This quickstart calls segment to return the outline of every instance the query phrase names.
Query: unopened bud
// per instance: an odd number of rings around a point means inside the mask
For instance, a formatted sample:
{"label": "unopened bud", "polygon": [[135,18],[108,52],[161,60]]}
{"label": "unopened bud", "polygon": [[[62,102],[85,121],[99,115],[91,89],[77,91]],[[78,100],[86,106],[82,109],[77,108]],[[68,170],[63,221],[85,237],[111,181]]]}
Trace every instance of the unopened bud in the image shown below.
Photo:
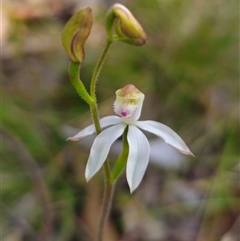
{"label": "unopened bud", "polygon": [[111,38],[112,36],[112,29],[115,19],[117,20],[117,23],[115,31],[118,36],[124,40],[122,41],[129,43],[129,44],[138,45],[140,46],[146,44],[146,35],[142,27],[132,14],[126,7],[121,4],[114,4],[107,14],[107,27],[108,37]]}
{"label": "unopened bud", "polygon": [[68,21],[63,30],[62,37],[62,44],[71,60],[75,62],[79,62],[81,63],[84,59],[85,55],[84,50],[84,44],[88,37],[90,33],[92,25],[93,20],[92,13],[92,8],[91,10],[90,6],[79,11],[71,17],[72,18]]}

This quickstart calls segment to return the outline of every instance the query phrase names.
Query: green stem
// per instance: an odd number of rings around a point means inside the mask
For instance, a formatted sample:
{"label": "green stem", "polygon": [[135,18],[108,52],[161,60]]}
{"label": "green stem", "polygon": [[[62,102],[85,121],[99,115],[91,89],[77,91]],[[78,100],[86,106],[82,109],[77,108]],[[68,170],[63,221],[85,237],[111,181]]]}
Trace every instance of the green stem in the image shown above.
{"label": "green stem", "polygon": [[93,104],[94,104],[94,100],[89,94],[85,88],[84,84],[82,82],[79,77],[79,74],[81,65],[80,63],[71,61],[69,65],[69,77],[72,84],[77,92],[90,106]]}
{"label": "green stem", "polygon": [[97,237],[97,241],[102,241],[103,239],[103,233],[106,222],[109,215],[112,204],[113,195],[114,191],[114,187],[110,181],[111,175],[109,164],[110,163],[106,160],[104,164],[105,182],[105,187],[102,204],[99,222]]}
{"label": "green stem", "polygon": [[[79,78],[80,67],[81,67],[80,63],[70,62],[69,69],[69,77],[74,87],[78,93],[89,105],[91,110],[93,123],[94,123],[97,135],[102,131],[99,118],[97,101],[96,96],[96,86],[97,80],[104,62],[106,55],[112,42],[113,41],[108,39],[104,49],[98,61],[93,73],[90,86],[90,96],[82,82]],[[111,172],[109,162],[106,158],[104,165],[105,183],[105,187],[102,206],[101,211],[98,230],[97,239],[99,241],[103,241],[103,233],[106,221],[108,217],[110,210],[112,202],[113,191],[114,187],[111,182]]]}
{"label": "green stem", "polygon": [[96,133],[97,135],[101,133],[99,132],[103,131],[101,130],[101,126],[100,124],[98,110],[97,101],[95,100],[90,106],[92,117],[93,122],[95,126]]}
{"label": "green stem", "polygon": [[[107,158],[103,166],[104,168],[105,182],[105,186],[102,205],[101,210],[99,223],[97,237],[97,241],[102,241],[103,239],[103,233],[106,221],[108,217],[111,208],[113,193],[114,188],[111,182],[111,172],[109,162]],[[97,80],[104,62],[106,55],[112,42],[111,40],[107,40],[107,42],[94,70],[93,75],[91,80],[90,91],[91,98],[94,100],[90,105],[90,107],[92,115],[93,123],[94,123],[97,135],[102,131],[101,128],[98,111],[98,107],[96,97],[96,86]]]}
{"label": "green stem", "polygon": [[105,58],[110,46],[111,46],[112,41],[111,40],[107,40],[107,42],[104,49],[98,62],[94,70],[91,82],[90,91],[90,95],[91,93],[92,98],[96,99],[96,94],[95,96],[96,88],[96,83],[101,69]]}

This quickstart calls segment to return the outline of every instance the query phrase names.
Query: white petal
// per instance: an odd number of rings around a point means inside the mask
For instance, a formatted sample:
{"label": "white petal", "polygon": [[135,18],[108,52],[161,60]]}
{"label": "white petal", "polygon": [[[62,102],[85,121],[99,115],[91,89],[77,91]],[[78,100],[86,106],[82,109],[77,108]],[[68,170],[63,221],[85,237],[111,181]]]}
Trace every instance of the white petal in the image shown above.
{"label": "white petal", "polygon": [[150,149],[149,143],[146,137],[137,127],[133,125],[129,125],[128,134],[127,133],[127,138],[129,145],[129,154],[127,162],[127,168],[126,172],[128,184],[129,184],[130,190],[132,192],[137,188],[141,181],[143,177],[149,161],[149,157]]}
{"label": "white petal", "polygon": [[142,129],[152,133],[160,137],[168,144],[175,148],[182,153],[188,155],[193,155],[185,143],[178,134],[173,131],[172,129],[165,125],[155,121],[137,121],[136,124],[138,127]]}
{"label": "white petal", "polygon": [[85,172],[85,176],[87,180],[88,181],[101,167],[105,161],[109,152],[110,147],[117,138],[122,135],[124,130],[126,126],[125,124],[119,124],[108,128],[101,132],[95,139],[91,148],[90,154],[86,168]]}
{"label": "white petal", "polygon": [[[66,140],[77,141],[78,141],[82,139],[87,136],[92,135],[94,132],[95,134],[95,127],[93,124],[85,128],[79,132],[74,136],[72,137],[70,137]],[[112,125],[119,124],[121,122],[121,118],[117,116],[106,116],[108,117],[101,118],[100,121],[101,128],[103,128]]]}

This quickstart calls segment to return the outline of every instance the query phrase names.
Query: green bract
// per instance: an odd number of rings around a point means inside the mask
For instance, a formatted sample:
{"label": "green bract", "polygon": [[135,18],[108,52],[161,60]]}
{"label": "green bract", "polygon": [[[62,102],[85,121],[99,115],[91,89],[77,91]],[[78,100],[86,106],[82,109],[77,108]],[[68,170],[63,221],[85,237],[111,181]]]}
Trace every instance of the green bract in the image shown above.
{"label": "green bract", "polygon": [[114,4],[111,8],[107,14],[107,23],[106,21],[108,36],[111,40],[112,36],[112,31],[113,25],[115,20],[117,20],[115,31],[119,38],[118,41],[121,41],[126,42],[133,45],[137,45],[140,46],[146,44],[146,35],[142,27],[129,10],[124,6],[120,4]]}
{"label": "green bract", "polygon": [[67,23],[64,28],[62,34],[62,44],[71,60],[75,62],[79,62],[81,63],[84,59],[85,56],[84,51],[84,44],[88,37],[90,33],[92,25],[93,20],[92,13],[92,8],[91,10],[90,6],[79,11],[71,17],[71,18]]}

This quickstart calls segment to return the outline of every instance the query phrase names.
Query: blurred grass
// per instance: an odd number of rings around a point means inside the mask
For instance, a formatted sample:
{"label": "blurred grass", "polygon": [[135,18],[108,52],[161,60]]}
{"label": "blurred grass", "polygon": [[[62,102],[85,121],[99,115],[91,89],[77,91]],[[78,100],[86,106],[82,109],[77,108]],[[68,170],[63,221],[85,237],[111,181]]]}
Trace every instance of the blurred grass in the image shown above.
{"label": "blurred grass", "polygon": [[[126,5],[142,24],[148,35],[148,44],[143,47],[134,47],[119,43],[112,46],[99,79],[98,90],[98,98],[100,103],[100,115],[112,113],[112,102],[115,90],[131,82],[147,95],[143,110],[142,119],[152,119],[167,124],[181,135],[195,155],[196,159],[189,159],[180,170],[166,170],[154,167],[149,168],[142,184],[134,197],[129,196],[124,178],[119,184],[113,208],[113,232],[119,231],[123,240],[190,240],[224,240],[224,235],[236,236],[235,223],[239,214],[239,77],[238,15],[239,3],[232,0],[204,1],[156,0],[148,1],[126,1]],[[97,222],[98,204],[94,204],[95,216],[89,217],[87,200],[92,192],[101,193],[97,177],[89,187],[82,176],[89,151],[73,143],[67,143],[62,131],[65,124],[82,128],[90,117],[86,104],[79,98],[68,80],[67,70],[68,60],[61,46],[60,37],[64,22],[73,12],[70,6],[63,5],[57,12],[51,12],[47,1],[42,1],[42,9],[46,8],[48,14],[34,16],[34,3],[23,2],[19,10],[26,14],[19,18],[15,12],[15,2],[3,2],[8,29],[3,40],[2,63],[2,173],[3,241],[28,240],[89,240],[94,227],[89,227],[88,223]],[[106,5],[98,3],[94,8],[95,20],[94,29],[86,45],[86,59],[82,67],[81,77],[88,86],[94,66],[104,44],[105,36],[103,24]],[[141,220],[146,223],[150,220],[164,229],[158,239],[150,238],[153,231],[142,225]],[[127,214],[135,211],[142,217],[131,220]],[[184,190],[179,195],[177,189]],[[140,226],[142,232],[136,232]],[[51,1],[53,5],[58,3]]]}

